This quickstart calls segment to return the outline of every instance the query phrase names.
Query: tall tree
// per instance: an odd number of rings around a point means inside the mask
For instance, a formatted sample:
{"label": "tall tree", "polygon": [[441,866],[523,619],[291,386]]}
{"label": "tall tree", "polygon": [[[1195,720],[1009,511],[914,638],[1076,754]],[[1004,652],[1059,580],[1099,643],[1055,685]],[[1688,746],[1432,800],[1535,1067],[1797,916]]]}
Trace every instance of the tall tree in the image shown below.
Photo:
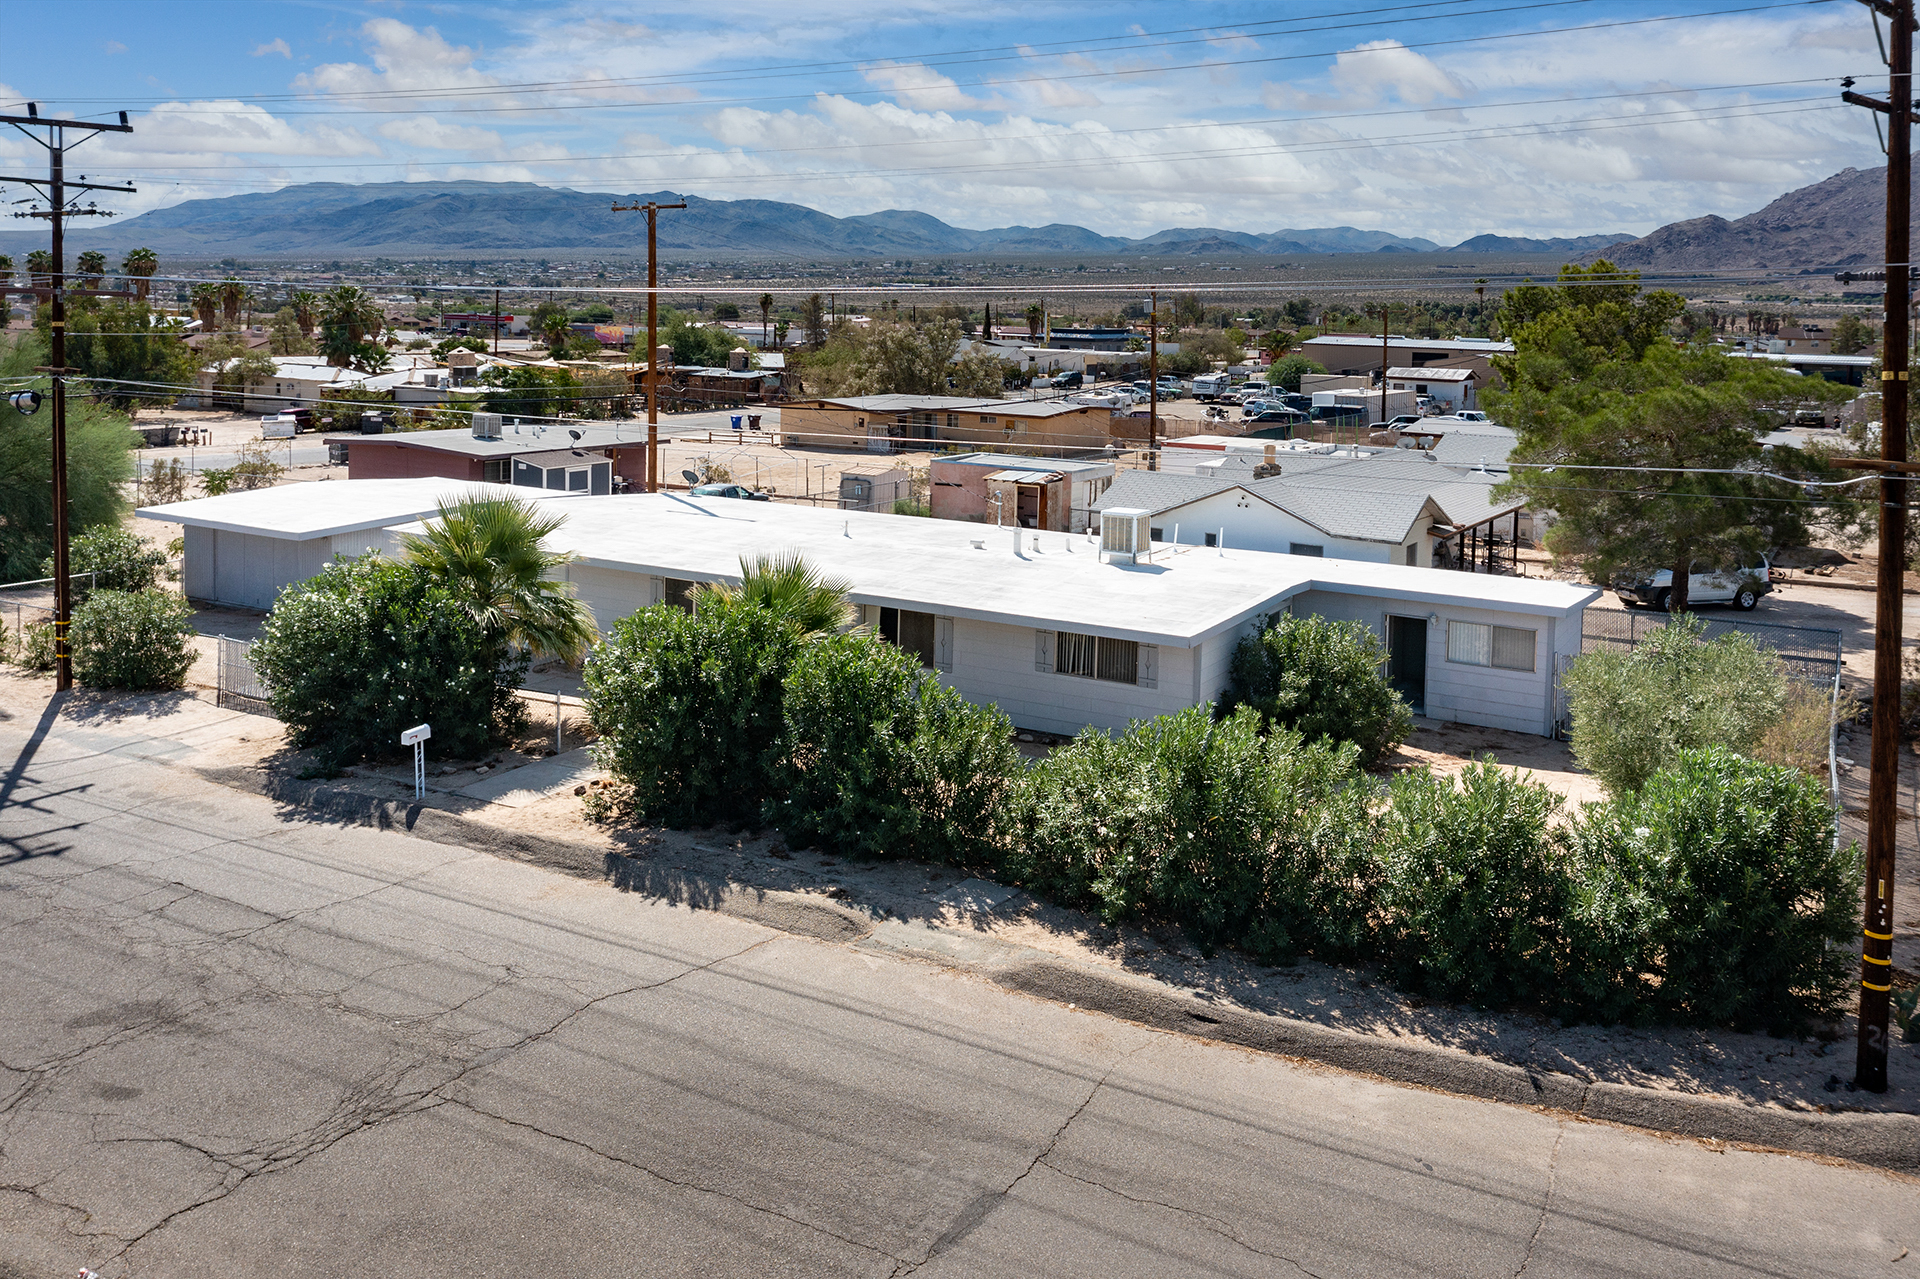
{"label": "tall tree", "polygon": [[107,269],[107,260],[104,253],[98,250],[87,250],[79,255],[76,261],[76,273],[80,286],[86,289],[97,290],[101,288]]}
{"label": "tall tree", "polygon": [[321,298],[309,290],[297,290],[289,297],[289,306],[293,313],[296,325],[303,335],[311,335],[316,328],[321,310]]}
{"label": "tall tree", "polygon": [[801,321],[809,348],[817,349],[824,345],[828,336],[828,330],[824,300],[820,294],[815,293],[808,296],[802,307]]}
{"label": "tall tree", "polygon": [[1037,343],[1040,337],[1045,318],[1045,311],[1041,304],[1035,303],[1026,307],[1025,316],[1028,328],[1030,340]]}
{"label": "tall tree", "polygon": [[763,347],[767,345],[768,341],[771,314],[774,304],[774,297],[769,293],[763,293],[758,300],[759,308],[762,314],[763,326]]}
{"label": "tall tree", "polygon": [[[39,577],[39,566],[52,551],[51,414],[45,406],[37,414],[0,413],[0,571],[9,582]],[[72,395],[67,402],[68,488],[73,533],[118,522],[126,507],[123,488],[132,475],[131,448],[137,437],[128,429],[126,416],[84,396]],[[34,368],[47,364],[47,347],[38,332],[0,335],[0,377],[18,388],[35,381]]]}
{"label": "tall tree", "polygon": [[15,261],[10,255],[0,254],[0,284],[10,283],[14,275],[16,267]]}
{"label": "tall tree", "polygon": [[239,329],[241,312],[248,299],[248,291],[244,283],[236,278],[228,277],[216,286],[224,328],[232,330]]}
{"label": "tall tree", "polygon": [[150,297],[151,277],[155,275],[159,264],[157,255],[149,248],[142,247],[131,250],[124,256],[121,266],[122,273],[130,279],[133,292],[142,302]]}
{"label": "tall tree", "polygon": [[358,286],[341,285],[327,291],[322,301],[320,321],[322,332],[321,348],[331,366],[369,370],[375,364],[384,364],[385,352],[374,344],[382,324],[381,313],[373,298]]}
{"label": "tall tree", "polygon": [[201,283],[193,286],[189,295],[190,305],[201,325],[202,332],[212,331],[216,326],[220,303],[219,286],[211,283]]}
{"label": "tall tree", "polygon": [[1667,291],[1642,294],[1637,276],[1601,259],[1590,268],[1564,267],[1555,286],[1526,285],[1509,291],[1500,308],[1500,325],[1516,344],[1516,354],[1494,361],[1506,385],[1483,396],[1492,415],[1518,431],[1512,476],[1501,491],[1525,494],[1532,508],[1559,516],[1546,540],[1554,556],[1577,559],[1595,581],[1672,569],[1670,609],[1685,610],[1689,572],[1696,561],[1726,568],[1770,547],[1803,541],[1811,508],[1800,484],[1770,477],[1824,475],[1821,459],[1787,447],[1764,449],[1761,440],[1795,404],[1810,398],[1839,399],[1849,392],[1818,380],[1792,376],[1768,362],[1731,357],[1703,344],[1679,345],[1668,328],[1685,310],[1683,299]]}

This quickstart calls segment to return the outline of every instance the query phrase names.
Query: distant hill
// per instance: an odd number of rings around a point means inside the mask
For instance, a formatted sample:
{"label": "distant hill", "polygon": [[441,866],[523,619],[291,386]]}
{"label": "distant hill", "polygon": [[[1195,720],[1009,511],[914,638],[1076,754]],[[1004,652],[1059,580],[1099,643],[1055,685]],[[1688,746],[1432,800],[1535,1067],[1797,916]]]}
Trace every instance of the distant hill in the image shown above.
{"label": "distant hill", "polygon": [[1880,263],[1884,257],[1886,168],[1863,170],[1848,168],[1818,183],[1786,193],[1756,212],[1732,221],[1712,215],[1672,223],[1645,236],[1589,254],[1588,258],[1603,256],[1618,265],[1667,271],[1760,269],[1815,270]]}
{"label": "distant hill", "polygon": [[[645,219],[637,214],[611,212],[611,204],[658,199],[690,206],[659,216],[659,244],[664,255],[806,259],[1046,254],[1211,257],[1438,251],[1435,241],[1343,226],[1258,233],[1214,228],[1172,228],[1138,239],[1110,236],[1069,224],[973,230],[955,227],[923,212],[895,209],[840,219],[805,206],[768,200],[714,200],[666,193],[609,195],[517,183],[455,182],[360,184],[319,183],[291,186],[277,191],[189,201],[100,227],[76,229],[67,236],[72,252],[94,247],[116,252],[142,244],[162,254],[203,258],[234,256],[480,258],[578,252],[623,256],[645,252]],[[1481,236],[1458,247],[1464,251],[1561,252],[1588,240],[1609,244],[1622,237],[1595,236],[1581,241],[1533,241]],[[0,249],[16,253],[41,245],[42,238],[26,231],[0,234]],[[1497,242],[1490,251],[1467,247],[1481,241]]]}
{"label": "distant hill", "polygon": [[1449,252],[1476,253],[1553,253],[1576,254],[1607,247],[1633,238],[1629,233],[1618,233],[1610,235],[1595,235],[1578,237],[1541,239],[1484,234],[1473,237],[1452,247]]}

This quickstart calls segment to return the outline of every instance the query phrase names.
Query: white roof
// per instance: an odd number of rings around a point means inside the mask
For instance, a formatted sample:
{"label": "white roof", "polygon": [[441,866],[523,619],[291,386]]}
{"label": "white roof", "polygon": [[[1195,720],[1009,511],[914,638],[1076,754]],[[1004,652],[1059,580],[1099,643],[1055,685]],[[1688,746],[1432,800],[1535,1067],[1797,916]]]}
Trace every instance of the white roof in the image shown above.
{"label": "white roof", "polygon": [[1388,373],[1389,379],[1436,381],[1470,381],[1475,375],[1472,369],[1448,367],[1409,367],[1391,367]]}
{"label": "white roof", "polygon": [[1431,604],[1443,604],[1566,617],[1598,596],[1598,589],[1561,583],[1227,549],[1161,548],[1144,564],[1100,563],[1097,542],[1080,535],[1020,530],[1018,555],[1012,527],[673,494],[633,494],[570,499],[565,523],[545,541],[549,549],[573,552],[587,566],[692,580],[738,581],[740,557],[797,550],[823,573],[850,581],[853,601],[1020,626],[1071,630],[1176,647],[1192,647],[1281,604],[1293,595],[1314,588]]}
{"label": "white roof", "polygon": [[[1500,354],[1512,354],[1516,350],[1512,342],[1492,339],[1470,338],[1428,339],[1390,333],[1387,338],[1387,346],[1417,347],[1426,350],[1449,351],[1459,354],[1477,353]],[[1301,346],[1363,346],[1378,349],[1382,344],[1381,335],[1328,334],[1302,341]]]}
{"label": "white roof", "polygon": [[436,477],[425,478],[302,482],[140,508],[138,516],[174,523],[287,540],[300,541],[414,521],[435,512],[443,499],[451,501],[471,493],[479,496],[526,495],[535,491]]}

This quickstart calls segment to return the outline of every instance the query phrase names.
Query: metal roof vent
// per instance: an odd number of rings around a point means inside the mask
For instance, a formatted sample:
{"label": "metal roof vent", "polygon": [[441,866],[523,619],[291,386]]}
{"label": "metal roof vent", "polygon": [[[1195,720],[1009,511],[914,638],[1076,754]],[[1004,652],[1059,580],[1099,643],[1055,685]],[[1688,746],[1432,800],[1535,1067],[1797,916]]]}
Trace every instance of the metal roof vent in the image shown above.
{"label": "metal roof vent", "polygon": [[476,412],[472,415],[472,437],[481,440],[498,440],[502,438],[502,416],[496,413]]}

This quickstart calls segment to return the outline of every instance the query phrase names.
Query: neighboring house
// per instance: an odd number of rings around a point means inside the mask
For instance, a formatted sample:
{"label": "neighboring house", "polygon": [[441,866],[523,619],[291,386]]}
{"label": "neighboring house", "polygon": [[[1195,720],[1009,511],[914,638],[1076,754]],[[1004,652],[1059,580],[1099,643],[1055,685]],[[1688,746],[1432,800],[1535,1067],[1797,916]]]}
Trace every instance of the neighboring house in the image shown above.
{"label": "neighboring house", "polygon": [[1389,385],[1392,390],[1413,392],[1417,395],[1429,397],[1435,406],[1447,412],[1478,408],[1476,375],[1472,369],[1445,367],[1402,367],[1389,369]]}
{"label": "neighboring house", "polygon": [[[324,395],[344,391],[393,393],[396,403],[409,406],[442,403],[460,370],[445,369],[427,352],[393,352],[390,371],[374,375],[331,365],[321,356],[274,356],[275,373],[249,381],[239,404],[225,403],[231,398],[214,390],[215,372],[204,368],[197,375],[196,405],[181,401],[187,407],[235,407],[249,413],[265,414],[317,405]],[[475,357],[475,367],[488,357]]]}
{"label": "neighboring house", "polygon": [[870,452],[885,452],[943,442],[1074,450],[1104,449],[1110,444],[1113,410],[1103,407],[1077,405],[1055,400],[1009,400],[888,394],[870,396],[795,400],[782,406],[781,434],[789,444],[821,444],[843,447],[862,439]]}
{"label": "neighboring house", "polygon": [[1769,351],[1777,353],[1804,354],[1818,355],[1831,353],[1831,334],[1820,325],[1808,323],[1783,326],[1769,344]]}
{"label": "neighboring house", "polygon": [[435,513],[440,503],[471,494],[497,496],[498,488],[433,479],[297,483],[141,508],[138,516],[184,526],[183,592],[191,600],[252,609],[269,609],[283,588],[311,577],[336,558],[348,558],[372,549],[392,549],[394,542],[387,529]]}
{"label": "neighboring house", "polygon": [[1121,474],[1096,505],[1098,510],[1141,509],[1151,512],[1154,540],[1190,545],[1235,547],[1293,555],[1487,571],[1512,558],[1526,523],[1521,498],[1495,499],[1490,492],[1506,475],[1445,464],[1423,451],[1392,449],[1371,453],[1272,450],[1257,454],[1239,451],[1221,454],[1216,465],[1193,473],[1131,471]]}
{"label": "neighboring house", "polygon": [[645,423],[550,425],[519,424],[496,424],[499,435],[480,434],[490,428],[428,430],[356,437],[346,441],[349,480],[438,477],[482,483],[513,484],[602,493],[611,491],[616,475],[635,485],[645,485]]}
{"label": "neighboring house", "polygon": [[1859,387],[1866,385],[1878,360],[1872,355],[1844,355],[1792,352],[1728,350],[1724,353],[1732,357],[1766,360],[1797,371],[1806,376],[1815,376],[1844,385]]}
{"label": "neighboring house", "polygon": [[870,466],[849,468],[841,472],[839,484],[839,505],[841,509],[875,512],[890,512],[895,502],[912,500],[911,477],[907,470],[897,467]]}
{"label": "neighboring house", "polygon": [[935,458],[930,465],[930,507],[935,518],[1002,524],[1057,531],[1085,532],[1096,501],[1112,482],[1116,467],[1109,461],[1070,461],[989,453],[973,453]]}
{"label": "neighboring house", "polygon": [[[1365,374],[1377,379],[1384,363],[1390,371],[1394,367],[1424,368],[1472,357],[1481,360],[1515,353],[1511,342],[1469,338],[1437,339],[1415,339],[1400,335],[1388,335],[1383,352],[1381,335],[1322,335],[1302,342],[1297,350],[1335,374]],[[1485,373],[1480,373],[1480,385],[1487,385]]]}

